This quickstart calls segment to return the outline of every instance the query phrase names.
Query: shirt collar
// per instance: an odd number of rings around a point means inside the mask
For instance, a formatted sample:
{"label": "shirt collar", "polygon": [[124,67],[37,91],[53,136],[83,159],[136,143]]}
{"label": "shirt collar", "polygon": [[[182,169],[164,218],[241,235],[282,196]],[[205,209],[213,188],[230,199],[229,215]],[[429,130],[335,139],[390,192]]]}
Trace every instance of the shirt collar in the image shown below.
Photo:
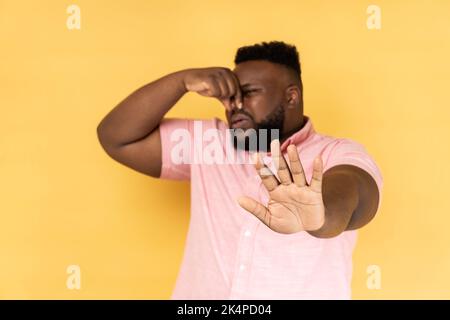
{"label": "shirt collar", "polygon": [[315,131],[312,123],[309,117],[304,115],[303,120],[304,118],[304,124],[300,130],[294,133],[287,139],[281,144],[281,151],[284,152],[290,144],[298,145],[302,143],[310,137]]}

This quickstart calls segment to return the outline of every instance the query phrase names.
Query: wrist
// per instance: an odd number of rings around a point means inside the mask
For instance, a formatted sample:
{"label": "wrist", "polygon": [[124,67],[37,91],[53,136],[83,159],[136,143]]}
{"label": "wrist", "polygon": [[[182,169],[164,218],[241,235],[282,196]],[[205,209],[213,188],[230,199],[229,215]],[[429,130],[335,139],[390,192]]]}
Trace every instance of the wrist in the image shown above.
{"label": "wrist", "polygon": [[189,76],[191,73],[193,69],[184,69],[175,73],[179,79],[180,85],[182,87],[183,93],[185,93],[189,92],[188,86]]}

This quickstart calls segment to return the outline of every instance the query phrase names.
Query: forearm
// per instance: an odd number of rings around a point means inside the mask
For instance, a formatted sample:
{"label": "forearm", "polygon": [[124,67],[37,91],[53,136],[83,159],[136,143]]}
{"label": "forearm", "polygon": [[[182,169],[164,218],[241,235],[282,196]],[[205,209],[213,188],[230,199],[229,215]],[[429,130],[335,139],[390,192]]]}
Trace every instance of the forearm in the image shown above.
{"label": "forearm", "polygon": [[335,171],[327,175],[326,172],[323,178],[322,193],[325,210],[325,221],[322,227],[315,231],[309,231],[310,234],[316,237],[325,238],[335,237],[347,229],[354,213],[358,206],[359,200],[359,191],[357,178],[347,172],[336,170]]}
{"label": "forearm", "polygon": [[114,147],[122,146],[141,139],[145,137],[153,131],[159,124],[165,115],[186,92],[184,81],[185,70],[169,74],[142,87],[131,94],[121,102],[112,110],[108,113],[98,126],[97,131],[99,136],[102,141],[102,144]]}

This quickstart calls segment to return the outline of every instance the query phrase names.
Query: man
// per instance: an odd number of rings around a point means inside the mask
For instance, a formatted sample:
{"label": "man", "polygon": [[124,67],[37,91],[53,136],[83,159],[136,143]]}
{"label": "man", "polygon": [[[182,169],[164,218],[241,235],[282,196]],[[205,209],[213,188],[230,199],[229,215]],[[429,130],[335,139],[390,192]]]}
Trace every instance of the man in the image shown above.
{"label": "man", "polygon": [[[348,139],[338,139],[315,132],[311,119],[303,114],[303,93],[299,56],[295,46],[275,41],[240,48],[236,54],[234,70],[219,67],[188,69],[169,74],[135,91],[110,112],[98,125],[98,137],[105,151],[114,159],[127,166],[152,177],[191,181],[191,216],[184,257],[172,299],[348,299],[351,295],[352,252],[356,241],[356,229],[363,227],[373,218],[379,205],[382,178],[375,163],[360,144]],[[218,119],[198,121],[183,119],[168,119],[163,117],[186,92],[195,92],[203,96],[218,98],[225,106],[228,125]],[[226,145],[232,140],[233,152],[246,155],[255,154],[254,163],[197,161],[213,139],[206,131],[213,129],[220,133],[216,136],[213,159],[225,153]],[[271,134],[257,135],[257,145],[249,143],[257,131],[279,133],[279,139],[274,139]],[[183,133],[189,133],[181,148],[188,151],[179,157]],[[225,135],[229,128],[235,130],[233,135]],[[198,138],[197,134],[208,135],[209,139]]]}

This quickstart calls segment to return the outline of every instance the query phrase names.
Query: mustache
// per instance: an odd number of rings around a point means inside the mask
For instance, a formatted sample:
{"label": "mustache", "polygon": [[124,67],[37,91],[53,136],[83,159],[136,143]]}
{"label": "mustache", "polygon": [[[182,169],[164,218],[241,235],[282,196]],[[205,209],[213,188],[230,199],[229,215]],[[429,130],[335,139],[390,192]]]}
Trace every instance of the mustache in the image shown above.
{"label": "mustache", "polygon": [[254,122],[254,119],[252,115],[245,111],[246,110],[240,109],[241,110],[237,109],[239,110],[233,110],[230,114],[230,118],[237,114],[242,114],[248,117],[249,118]]}

